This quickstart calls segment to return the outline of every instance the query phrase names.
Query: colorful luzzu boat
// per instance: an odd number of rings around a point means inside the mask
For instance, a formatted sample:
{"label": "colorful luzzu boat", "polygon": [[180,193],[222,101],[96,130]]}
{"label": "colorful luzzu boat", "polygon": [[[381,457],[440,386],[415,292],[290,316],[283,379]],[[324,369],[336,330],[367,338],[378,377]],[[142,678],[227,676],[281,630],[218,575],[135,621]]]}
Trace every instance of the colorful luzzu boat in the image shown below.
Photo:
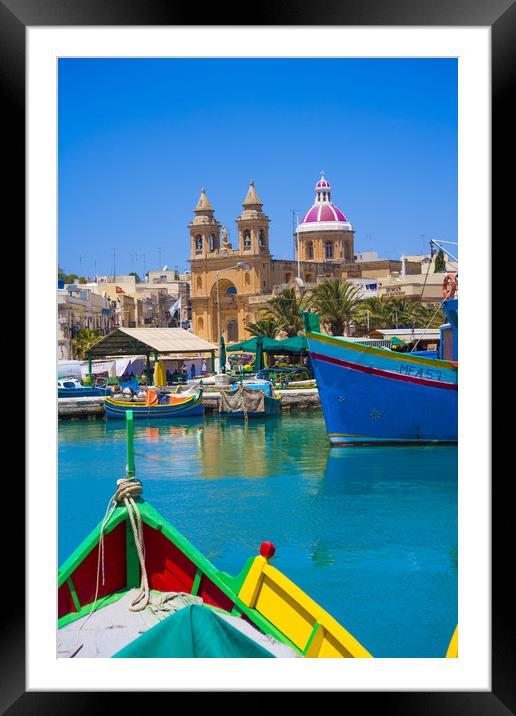
{"label": "colorful luzzu boat", "polygon": [[[58,657],[116,656],[121,657],[268,657],[283,656],[368,658],[372,655],[342,626],[282,573],[269,563],[276,549],[269,541],[261,544],[260,555],[249,559],[238,576],[233,577],[217,569],[181,534],[141,497],[141,483],[135,479],[132,441],[133,425],[132,413],[127,413],[128,461],[125,480],[119,481],[117,493],[102,523],[97,526],[61,567],[58,574]],[[167,615],[163,607],[175,601],[183,607]]]}
{"label": "colorful luzzu boat", "polygon": [[340,338],[320,333],[319,317],[315,314],[304,314],[306,333],[328,435],[332,445],[410,444],[453,443],[457,441],[458,427],[457,304],[456,300],[444,301],[444,309],[450,322],[441,328],[440,359],[435,359],[413,353],[403,353],[359,344]]}
{"label": "colorful luzzu boat", "polygon": [[106,417],[111,418],[125,419],[127,412],[132,411],[134,418],[178,418],[198,416],[203,415],[204,411],[203,400],[203,391],[200,387],[184,393],[174,394],[165,394],[161,397],[167,402],[159,402],[159,396],[158,391],[147,388],[145,402],[124,401],[111,397],[107,397],[104,403]]}

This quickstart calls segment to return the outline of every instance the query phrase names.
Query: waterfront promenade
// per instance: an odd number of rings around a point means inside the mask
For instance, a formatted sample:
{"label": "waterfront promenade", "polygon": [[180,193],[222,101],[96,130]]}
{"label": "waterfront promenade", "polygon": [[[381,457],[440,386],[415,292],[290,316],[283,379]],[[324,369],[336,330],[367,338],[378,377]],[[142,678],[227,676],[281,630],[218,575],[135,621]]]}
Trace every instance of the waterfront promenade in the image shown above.
{"label": "waterfront promenade", "polygon": [[[62,398],[58,399],[58,419],[102,418],[105,414],[104,403],[105,398],[101,396],[96,397]],[[298,410],[315,410],[320,409],[319,395],[317,388],[276,390],[281,399],[281,411]],[[219,413],[220,392],[216,391],[204,392],[203,400],[206,414]]]}

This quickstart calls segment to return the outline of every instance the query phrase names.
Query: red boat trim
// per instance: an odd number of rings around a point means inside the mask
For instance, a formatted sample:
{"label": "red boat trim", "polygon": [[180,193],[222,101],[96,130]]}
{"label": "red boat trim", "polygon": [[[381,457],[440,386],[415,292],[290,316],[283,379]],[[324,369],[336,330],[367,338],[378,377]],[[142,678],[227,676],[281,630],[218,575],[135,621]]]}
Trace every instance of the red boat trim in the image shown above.
{"label": "red boat trim", "polygon": [[457,391],[459,386],[456,384],[409,376],[367,366],[357,364],[316,353],[310,353],[313,359],[319,360],[344,367],[364,373],[371,374],[390,379],[438,388]]}

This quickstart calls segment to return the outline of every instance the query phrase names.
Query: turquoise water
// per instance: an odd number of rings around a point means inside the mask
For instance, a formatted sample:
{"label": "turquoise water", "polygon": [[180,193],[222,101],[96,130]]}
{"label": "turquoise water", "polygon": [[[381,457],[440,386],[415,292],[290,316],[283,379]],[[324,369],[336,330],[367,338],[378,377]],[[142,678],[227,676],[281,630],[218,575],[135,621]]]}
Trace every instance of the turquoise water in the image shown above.
{"label": "turquoise water", "polygon": [[[343,624],[376,657],[443,657],[457,622],[457,448],[449,447],[329,448],[321,414],[298,414],[242,421],[213,417],[176,421],[135,422],[136,474],[144,482],[144,497],[219,568],[237,575],[248,557],[258,553],[260,542],[270,539],[277,547],[273,563]],[[59,423],[59,563],[66,558],[102,518],[118,478],[123,476],[126,462],[125,425],[120,421],[80,421]]]}

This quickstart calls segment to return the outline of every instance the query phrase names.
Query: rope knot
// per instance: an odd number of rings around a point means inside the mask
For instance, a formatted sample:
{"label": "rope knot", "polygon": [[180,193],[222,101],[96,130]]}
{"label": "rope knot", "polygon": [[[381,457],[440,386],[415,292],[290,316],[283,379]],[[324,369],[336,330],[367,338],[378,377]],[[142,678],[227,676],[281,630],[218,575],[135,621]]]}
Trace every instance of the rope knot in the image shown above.
{"label": "rope knot", "polygon": [[117,487],[113,500],[116,502],[122,502],[126,499],[132,499],[142,496],[143,488],[141,481],[135,478],[123,478],[116,481]]}

